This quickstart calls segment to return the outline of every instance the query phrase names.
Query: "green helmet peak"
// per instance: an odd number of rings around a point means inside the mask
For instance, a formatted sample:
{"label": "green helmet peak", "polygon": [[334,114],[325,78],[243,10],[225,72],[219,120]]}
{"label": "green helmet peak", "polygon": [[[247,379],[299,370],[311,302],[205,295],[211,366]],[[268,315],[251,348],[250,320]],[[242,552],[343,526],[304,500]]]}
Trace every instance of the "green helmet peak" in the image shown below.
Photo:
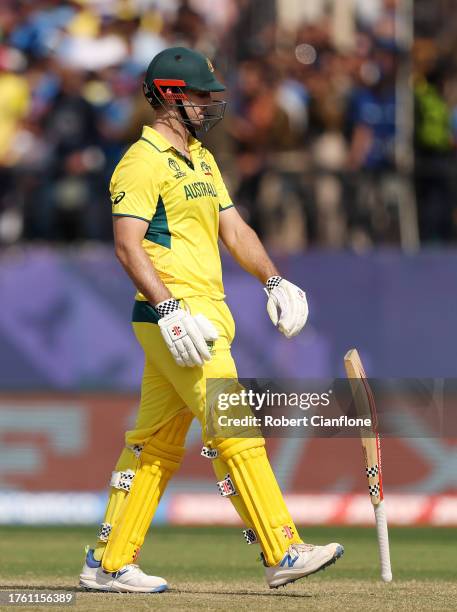
{"label": "green helmet peak", "polygon": [[211,61],[201,53],[184,47],[173,47],[164,50],[155,56],[148,66],[145,78],[145,82],[151,90],[156,80],[167,81],[185,81],[181,86],[201,91],[212,92],[220,92],[225,90],[225,86],[216,79]]}

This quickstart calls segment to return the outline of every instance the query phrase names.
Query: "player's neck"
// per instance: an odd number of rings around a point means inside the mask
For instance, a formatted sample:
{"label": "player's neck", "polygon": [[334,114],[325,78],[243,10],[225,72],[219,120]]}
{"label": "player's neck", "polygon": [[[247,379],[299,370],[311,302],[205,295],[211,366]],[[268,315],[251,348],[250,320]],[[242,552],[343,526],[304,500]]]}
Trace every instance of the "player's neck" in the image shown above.
{"label": "player's neck", "polygon": [[158,117],[152,126],[155,130],[168,140],[175,149],[189,157],[189,133],[185,126],[180,121],[167,118],[162,118]]}

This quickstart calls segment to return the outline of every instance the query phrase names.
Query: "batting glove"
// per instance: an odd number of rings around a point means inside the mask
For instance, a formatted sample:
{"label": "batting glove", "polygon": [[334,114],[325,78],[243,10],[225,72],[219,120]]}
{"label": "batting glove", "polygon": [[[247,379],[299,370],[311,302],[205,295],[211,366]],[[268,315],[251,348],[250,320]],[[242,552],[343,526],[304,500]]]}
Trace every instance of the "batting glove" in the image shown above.
{"label": "batting glove", "polygon": [[267,279],[265,290],[268,296],[267,309],[270,318],[273,323],[285,337],[291,338],[297,335],[303,328],[307,320],[309,311],[305,293],[297,286],[291,283],[279,276],[274,276]]}
{"label": "batting glove", "polygon": [[215,327],[206,317],[201,314],[193,316],[185,310],[181,309],[177,300],[171,298],[156,305],[155,308],[161,317],[158,322],[163,337],[174,359],[179,366],[184,367],[202,366],[205,361],[209,361],[211,357],[206,341],[215,341],[218,337],[218,333]]}

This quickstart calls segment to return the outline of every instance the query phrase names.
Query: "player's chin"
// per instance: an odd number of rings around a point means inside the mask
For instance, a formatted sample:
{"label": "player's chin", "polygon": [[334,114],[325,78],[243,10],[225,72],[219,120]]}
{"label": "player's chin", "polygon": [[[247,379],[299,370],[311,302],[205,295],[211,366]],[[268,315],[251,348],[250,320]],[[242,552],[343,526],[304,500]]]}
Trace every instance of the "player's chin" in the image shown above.
{"label": "player's chin", "polygon": [[194,120],[191,122],[194,129],[198,130],[202,130],[204,126],[204,122],[203,119],[201,120]]}

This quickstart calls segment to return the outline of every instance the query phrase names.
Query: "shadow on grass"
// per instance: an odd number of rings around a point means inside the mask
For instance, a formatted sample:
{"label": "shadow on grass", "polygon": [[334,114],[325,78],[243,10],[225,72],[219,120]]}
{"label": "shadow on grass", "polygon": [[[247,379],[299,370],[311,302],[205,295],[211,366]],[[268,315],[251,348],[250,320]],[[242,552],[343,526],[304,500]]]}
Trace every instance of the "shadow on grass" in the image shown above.
{"label": "shadow on grass", "polygon": [[116,595],[161,595],[166,598],[167,594],[182,595],[212,595],[250,597],[276,597],[299,598],[309,598],[314,597],[308,593],[287,592],[277,589],[272,589],[268,591],[228,590],[210,590],[212,591],[172,588],[165,592],[161,593],[119,593],[107,591],[93,591],[87,590],[79,586],[45,586],[41,585],[37,586],[33,585],[1,584],[0,591],[31,592],[73,592],[81,594],[85,593],[102,594],[111,596]]}
{"label": "shadow on grass", "polygon": [[70,586],[72,587],[64,586],[59,586],[29,585],[24,584],[20,585],[12,584],[0,584],[0,592],[5,591],[30,591],[37,592],[35,591],[70,592],[82,592],[81,588],[76,586]]}
{"label": "shadow on grass", "polygon": [[274,589],[267,591],[251,591],[243,590],[221,591],[223,590],[215,591],[190,590],[182,589],[169,589],[169,593],[193,595],[227,595],[234,596],[273,597],[302,598],[312,598],[313,594],[305,593],[286,592],[278,589]]}

